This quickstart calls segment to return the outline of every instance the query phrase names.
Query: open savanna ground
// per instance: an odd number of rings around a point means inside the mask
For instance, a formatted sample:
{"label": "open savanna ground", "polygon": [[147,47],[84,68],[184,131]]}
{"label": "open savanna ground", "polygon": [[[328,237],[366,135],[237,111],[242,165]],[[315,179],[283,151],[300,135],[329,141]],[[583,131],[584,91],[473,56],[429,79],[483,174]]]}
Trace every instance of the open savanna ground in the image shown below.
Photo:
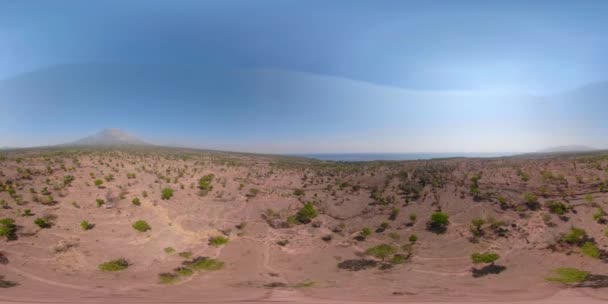
{"label": "open savanna ground", "polygon": [[95,148],[65,148],[4,151],[0,159],[0,301],[119,302],[195,302],[287,300],[314,303],[405,301],[485,302],[502,301],[565,303],[576,301],[608,301],[608,154],[599,153],[482,159],[455,158],[424,161],[382,162],[323,162],[303,158],[151,147]]}

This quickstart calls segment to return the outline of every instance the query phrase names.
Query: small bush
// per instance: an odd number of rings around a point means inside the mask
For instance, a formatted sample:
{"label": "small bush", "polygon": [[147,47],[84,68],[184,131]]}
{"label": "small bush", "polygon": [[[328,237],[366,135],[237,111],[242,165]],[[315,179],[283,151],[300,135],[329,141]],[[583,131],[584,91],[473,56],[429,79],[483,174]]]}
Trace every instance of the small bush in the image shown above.
{"label": "small bush", "polygon": [[229,240],[228,238],[221,236],[217,236],[209,239],[209,245],[216,247],[218,247],[227,244]]}
{"label": "small bush", "polygon": [[412,234],[409,238],[410,243],[414,244],[415,243],[417,242],[418,238],[416,234]]}
{"label": "small bush", "polygon": [[589,272],[581,270],[574,268],[560,268],[553,270],[557,275],[556,277],[552,277],[546,278],[547,281],[556,282],[566,284],[580,283],[586,281],[590,274]]}
{"label": "small bush", "polygon": [[370,236],[372,232],[372,230],[368,227],[364,227],[361,232],[361,236],[366,237]]}
{"label": "small bush", "polygon": [[14,238],[17,227],[13,218],[5,218],[1,220],[0,221],[0,236],[2,237],[6,237],[7,240]]}
{"label": "small bush", "polygon": [[150,225],[145,221],[143,220],[137,220],[132,226],[134,229],[140,232],[145,232],[151,229]]}
{"label": "small bush", "polygon": [[34,224],[43,229],[49,228],[53,225],[52,224],[48,218],[41,217],[34,219]]}
{"label": "small bush", "polygon": [[400,209],[396,207],[394,207],[391,211],[391,213],[389,217],[389,219],[395,221],[393,220],[397,220],[396,219],[400,213]]}
{"label": "small bush", "polygon": [[34,215],[31,210],[32,209],[25,209],[22,214],[22,216],[32,216]]}
{"label": "small bush", "polygon": [[593,243],[589,241],[587,242],[585,242],[581,247],[581,249],[582,253],[590,257],[598,259],[599,257],[600,259],[600,251],[598,247]]}
{"label": "small bush", "polygon": [[70,186],[71,184],[74,180],[75,179],[74,176],[70,175],[65,175],[67,176],[64,176],[63,182],[65,186]]}
{"label": "small bush", "polygon": [[174,190],[170,188],[165,188],[162,190],[161,197],[164,200],[168,200],[173,196],[173,192]]}
{"label": "small bush", "polygon": [[92,229],[94,226],[94,224],[92,224],[85,220],[83,220],[80,224],[81,228],[86,231]]}
{"label": "small bush", "polygon": [[585,230],[580,228],[572,227],[570,231],[562,236],[561,240],[567,243],[572,245],[576,245],[580,246],[588,240],[588,236]]}
{"label": "small bush", "polygon": [[129,263],[126,259],[122,258],[121,258],[114,260],[103,263],[99,265],[98,266],[99,270],[106,272],[111,272],[120,271],[124,270],[129,267]]}
{"label": "small bush", "polygon": [[101,206],[105,205],[105,201],[102,199],[96,199],[96,203],[97,207],[101,207]]}
{"label": "small bush", "polygon": [[486,263],[490,263],[492,264],[501,257],[498,254],[490,252],[486,252],[488,253],[475,253],[471,255],[471,259],[474,264]]}
{"label": "small bush", "polygon": [[305,204],[303,208],[299,210],[296,216],[297,220],[301,223],[305,223],[304,224],[308,223],[314,218],[318,215],[316,210],[312,204],[312,203],[309,202]]}
{"label": "small bush", "polygon": [[570,208],[565,204],[561,202],[552,200],[546,203],[546,207],[548,208],[550,212],[559,215],[563,215],[568,212]]}
{"label": "small bush", "polygon": [[524,196],[524,202],[528,209],[532,210],[536,210],[540,207],[540,203],[538,201],[538,197],[535,195],[531,193],[526,193]]}
{"label": "small bush", "polygon": [[189,268],[183,267],[179,267],[173,270],[178,274],[182,276],[191,276],[193,274],[193,270]]}
{"label": "small bush", "polygon": [[471,229],[470,229],[473,234],[474,235],[478,237],[483,235],[483,232],[482,227],[485,223],[485,221],[481,218],[476,218],[471,221]]}
{"label": "small bush", "polygon": [[209,193],[207,192],[212,191],[213,187],[211,184],[214,178],[214,174],[209,174],[200,178],[198,187],[203,193],[204,194]]}
{"label": "small bush", "polygon": [[449,217],[446,213],[440,212],[436,212],[432,214],[430,219],[428,223],[428,228],[432,231],[438,233],[442,233],[446,231],[449,224]]}
{"label": "small bush", "polygon": [[396,254],[391,258],[390,263],[393,264],[402,264],[406,262],[409,258],[409,256],[408,255],[400,254]]}
{"label": "small bush", "polygon": [[180,252],[178,255],[183,258],[188,259],[192,257],[192,252],[188,251],[183,251],[185,252]]}
{"label": "small bush", "polygon": [[397,252],[397,248],[392,246],[388,244],[381,244],[370,248],[366,250],[366,254],[384,260],[391,255],[395,254]]}
{"label": "small bush", "polygon": [[140,199],[136,197],[137,198],[133,198],[132,203],[133,205],[140,206],[141,204]]}
{"label": "small bush", "polygon": [[297,196],[303,196],[305,193],[303,189],[295,189],[294,191],[294,195]]}
{"label": "small bush", "polygon": [[165,253],[170,254],[174,253],[175,251],[176,250],[172,247],[167,247],[163,249]]}
{"label": "small bush", "polygon": [[187,266],[195,270],[215,271],[220,269],[224,267],[224,262],[223,262],[219,260],[205,257],[199,257],[188,263],[187,262]]}
{"label": "small bush", "polygon": [[159,275],[159,280],[161,284],[172,284],[177,283],[180,279],[178,275],[173,273],[162,273],[160,274]]}
{"label": "small bush", "polygon": [[95,180],[94,184],[96,185],[94,186],[101,187],[99,186],[103,185],[103,180],[99,179],[98,179],[96,180]]}

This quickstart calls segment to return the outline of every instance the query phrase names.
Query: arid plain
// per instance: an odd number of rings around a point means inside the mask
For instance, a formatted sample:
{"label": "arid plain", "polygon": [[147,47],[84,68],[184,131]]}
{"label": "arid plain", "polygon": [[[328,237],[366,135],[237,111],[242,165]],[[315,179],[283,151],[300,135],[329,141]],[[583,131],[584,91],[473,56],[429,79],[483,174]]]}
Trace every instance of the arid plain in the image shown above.
{"label": "arid plain", "polygon": [[3,151],[0,162],[0,253],[0,302],[125,303],[303,302],[307,303],[444,302],[598,303],[608,301],[608,200],[608,154],[536,155],[487,159],[460,158],[417,161],[347,163],[318,161],[303,158],[154,147],[92,148],[61,148]]}

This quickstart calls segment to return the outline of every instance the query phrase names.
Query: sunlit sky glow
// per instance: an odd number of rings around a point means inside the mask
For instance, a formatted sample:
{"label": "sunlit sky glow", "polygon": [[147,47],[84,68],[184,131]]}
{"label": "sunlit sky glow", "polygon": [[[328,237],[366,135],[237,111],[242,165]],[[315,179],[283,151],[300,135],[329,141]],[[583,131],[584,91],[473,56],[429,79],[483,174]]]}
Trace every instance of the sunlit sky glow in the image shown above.
{"label": "sunlit sky glow", "polygon": [[245,151],[280,153],[344,152],[517,152],[534,151],[552,146],[578,144],[607,149],[608,59],[608,2],[602,1],[335,1],[56,1],[0,1],[0,147],[50,145],[75,140],[108,127],[120,128],[153,143]]}

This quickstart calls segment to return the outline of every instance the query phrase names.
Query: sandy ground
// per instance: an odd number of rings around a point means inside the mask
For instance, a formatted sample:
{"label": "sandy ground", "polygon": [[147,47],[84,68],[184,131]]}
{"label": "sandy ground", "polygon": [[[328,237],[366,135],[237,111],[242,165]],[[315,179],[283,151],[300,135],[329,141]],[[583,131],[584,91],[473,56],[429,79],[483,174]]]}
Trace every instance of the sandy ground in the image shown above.
{"label": "sandy ground", "polygon": [[[0,191],[0,198],[6,202],[0,218],[14,218],[18,227],[15,240],[0,240],[0,251],[8,262],[0,264],[0,277],[17,285],[0,289],[0,302],[31,303],[215,303],[227,302],[271,303],[368,303],[391,302],[425,303],[434,302],[461,303],[596,303],[608,301],[608,288],[571,288],[545,280],[557,267],[573,267],[608,276],[608,262],[583,255],[577,247],[554,251],[546,249],[572,227],[584,228],[600,250],[608,249],[607,224],[592,220],[599,206],[608,210],[608,193],[599,191],[602,182],[608,180],[608,159],[595,156],[567,156],[533,159],[459,159],[413,162],[375,163],[347,165],[277,157],[182,150],[127,150],[24,151],[6,154],[0,164],[0,182],[16,192]],[[418,235],[407,262],[384,270],[377,268],[350,272],[337,267],[338,262],[365,257],[365,250],[379,244],[405,245],[412,234]],[[172,284],[159,284],[159,273],[171,272],[186,260],[179,251],[217,259],[225,263],[221,270],[197,272]],[[472,277],[471,253],[491,251],[501,254],[497,264],[506,267],[500,274]],[[286,228],[272,227],[267,210],[272,208],[276,225],[298,212],[305,202],[312,202],[318,212],[312,223],[292,225]],[[496,235],[488,224],[484,225],[484,236],[473,238],[470,220],[478,217],[505,221],[506,235]],[[447,232],[438,234],[428,231],[426,221],[438,208],[451,216]],[[566,221],[549,212],[545,203],[551,200],[563,201],[573,208]],[[402,185],[416,181],[426,173],[431,177],[416,199],[404,193]],[[97,265],[116,258],[126,258],[131,264],[125,271],[101,272]],[[541,204],[537,210],[522,209],[524,193],[536,193]],[[197,186],[200,177],[214,173],[213,190],[204,195]],[[471,191],[471,176],[479,174],[480,197],[475,199]],[[153,228],[146,232],[137,232],[130,226],[141,218]],[[47,216],[54,222],[48,230],[37,227],[32,221]],[[208,239],[222,235],[230,240],[225,246],[211,246]],[[171,187],[175,194],[168,200],[161,199],[161,189]],[[364,227],[370,227],[373,233],[363,240],[357,238]],[[83,219],[96,225],[86,232],[79,227]],[[75,177],[68,186],[63,182],[66,175]],[[501,208],[498,197],[503,197],[509,207]],[[140,206],[132,204],[132,198],[140,198]],[[33,216],[23,216],[24,209],[30,209]],[[101,188],[94,184],[96,179],[104,180]],[[98,207],[95,200],[104,199],[105,205]],[[393,208],[399,209],[398,215],[391,217]],[[377,230],[385,221],[389,228]],[[415,212],[417,218],[414,222],[408,217]],[[164,252],[170,246],[175,252]]]}

